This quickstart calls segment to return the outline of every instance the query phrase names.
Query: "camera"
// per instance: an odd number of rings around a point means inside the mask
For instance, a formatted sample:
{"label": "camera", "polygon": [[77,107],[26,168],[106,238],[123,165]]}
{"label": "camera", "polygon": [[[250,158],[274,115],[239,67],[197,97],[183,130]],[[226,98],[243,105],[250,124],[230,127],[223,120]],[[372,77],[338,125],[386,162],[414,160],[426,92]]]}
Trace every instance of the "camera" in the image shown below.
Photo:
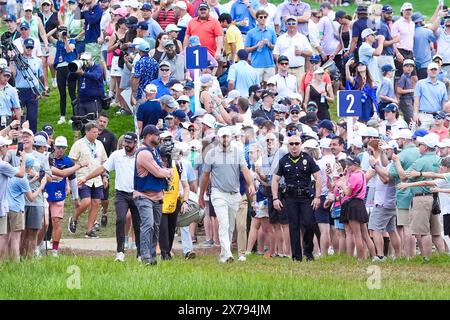
{"label": "camera", "polygon": [[166,140],[168,141],[164,141],[160,147],[160,152],[161,158],[163,158],[170,159],[171,157],[172,152],[174,148],[174,142],[171,140]]}
{"label": "camera", "polygon": [[108,110],[110,107],[113,97],[103,97],[100,102],[103,110]]}
{"label": "camera", "polygon": [[84,136],[84,128],[85,126],[88,122],[96,120],[96,116],[95,113],[89,113],[83,116],[74,116],[71,118],[72,122],[72,130],[75,131],[80,131]]}
{"label": "camera", "polygon": [[85,61],[81,60],[74,60],[68,64],[68,70],[73,73],[78,71],[86,67],[86,65]]}
{"label": "camera", "polygon": [[45,170],[40,170],[39,173],[39,181],[40,181],[44,178],[46,174]]}
{"label": "camera", "polygon": [[68,33],[67,28],[64,26],[59,26],[58,29],[58,34],[59,32],[62,37],[67,37]]}

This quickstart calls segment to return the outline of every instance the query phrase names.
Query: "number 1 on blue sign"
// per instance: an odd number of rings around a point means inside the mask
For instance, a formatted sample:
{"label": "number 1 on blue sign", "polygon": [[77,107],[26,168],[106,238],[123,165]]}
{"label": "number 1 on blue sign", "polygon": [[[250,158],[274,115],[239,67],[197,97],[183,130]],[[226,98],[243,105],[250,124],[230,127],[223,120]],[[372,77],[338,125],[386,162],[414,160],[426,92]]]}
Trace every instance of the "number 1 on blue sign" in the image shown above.
{"label": "number 1 on blue sign", "polygon": [[193,53],[195,56],[195,65],[198,66],[199,64],[199,50],[197,49],[193,51]]}

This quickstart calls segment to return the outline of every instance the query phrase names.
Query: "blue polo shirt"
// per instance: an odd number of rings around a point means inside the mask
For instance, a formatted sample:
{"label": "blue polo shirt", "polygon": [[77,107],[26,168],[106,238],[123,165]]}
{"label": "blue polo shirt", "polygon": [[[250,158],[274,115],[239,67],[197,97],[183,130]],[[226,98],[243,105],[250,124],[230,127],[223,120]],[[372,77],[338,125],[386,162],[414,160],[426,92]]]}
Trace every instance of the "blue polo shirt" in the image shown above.
{"label": "blue polo shirt", "polygon": [[421,26],[416,26],[414,33],[414,43],[413,50],[417,69],[426,68],[431,61],[432,57],[430,47],[430,43],[434,43],[436,39],[433,32],[429,29],[425,27]]}
{"label": "blue polo shirt", "polygon": [[[378,35],[382,35],[384,36],[386,41],[391,41],[392,39],[391,33],[389,28],[387,24],[383,22],[380,22],[380,28],[377,33]],[[387,55],[394,56],[394,52],[393,45],[389,45],[391,46],[385,47],[383,48],[382,55]]]}
{"label": "blue polo shirt", "polygon": [[[273,45],[276,43],[277,37],[274,30],[266,28],[261,30],[259,27],[255,27],[248,32],[245,41],[245,47],[251,47],[257,45],[259,41],[266,39]],[[274,67],[275,65],[273,58],[273,51],[265,44],[262,49],[257,49],[251,53],[251,65],[255,68],[263,68]]]}
{"label": "blue polo shirt", "polygon": [[9,84],[5,84],[7,85],[2,89],[0,89],[0,116],[12,116],[12,112],[11,109],[16,109],[20,108],[20,103],[17,91],[17,89],[13,87]]}
{"label": "blue polo shirt", "polygon": [[23,56],[24,60],[26,61],[29,66],[29,70],[27,74],[33,74],[37,76],[31,76],[31,79],[26,80],[24,77],[24,72],[17,72],[15,78],[16,84],[16,88],[21,89],[27,89],[33,87],[39,88],[39,82],[38,78],[42,77],[43,73],[42,62],[40,58],[32,57],[27,57]]}
{"label": "blue polo shirt", "polygon": [[259,84],[259,76],[257,71],[245,61],[242,60],[230,66],[227,81],[232,80],[234,81],[234,86],[240,93],[244,97],[248,97],[248,90],[250,86],[254,85]]}
{"label": "blue polo shirt", "polygon": [[157,125],[159,119],[163,119],[167,116],[167,112],[161,108],[159,101],[155,100],[149,100],[140,105],[139,105],[136,116],[138,121],[143,121],[142,128],[149,124]]}
{"label": "blue polo shirt", "polygon": [[436,112],[442,110],[442,107],[445,102],[448,101],[448,96],[445,84],[438,80],[434,83],[428,78],[418,81],[414,93],[414,97],[419,97],[419,112]]}
{"label": "blue polo shirt", "polygon": [[169,87],[165,86],[167,85],[163,83],[159,77],[151,82],[153,84],[157,87],[157,93],[156,98],[159,98],[163,96],[164,95],[170,95],[170,91]]}
{"label": "blue polo shirt", "polygon": [[163,32],[162,28],[160,26],[154,19],[150,18],[149,20],[145,21],[147,23],[148,27],[149,36],[153,37],[155,40],[159,34]]}
{"label": "blue polo shirt", "polygon": [[252,15],[250,13],[249,8],[246,7],[248,6],[241,1],[243,0],[238,0],[232,5],[230,14],[234,22],[235,21],[240,22],[247,18],[248,20],[248,26],[241,26],[237,25],[242,34],[247,34],[248,31],[252,29],[256,26],[256,22]]}
{"label": "blue polo shirt", "polygon": [[368,27],[368,18],[360,18],[353,23],[352,28],[352,36],[353,38],[358,37],[356,49],[358,49],[360,46],[362,42],[362,38],[361,37],[362,31]]}

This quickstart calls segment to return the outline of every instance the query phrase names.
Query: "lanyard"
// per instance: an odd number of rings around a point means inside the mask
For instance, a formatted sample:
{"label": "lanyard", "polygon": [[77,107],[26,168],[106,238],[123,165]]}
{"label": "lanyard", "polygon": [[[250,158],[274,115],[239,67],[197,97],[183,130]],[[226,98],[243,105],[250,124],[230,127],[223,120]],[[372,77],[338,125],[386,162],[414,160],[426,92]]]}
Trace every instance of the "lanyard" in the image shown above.
{"label": "lanyard", "polygon": [[50,15],[47,19],[44,13],[42,14],[43,18],[43,23],[45,28],[46,26],[46,25],[49,20],[52,16],[52,14],[50,14]]}
{"label": "lanyard", "polygon": [[93,146],[85,137],[84,139],[85,143],[87,147],[88,147],[92,158],[96,159],[97,158],[96,147],[96,143],[94,142]]}

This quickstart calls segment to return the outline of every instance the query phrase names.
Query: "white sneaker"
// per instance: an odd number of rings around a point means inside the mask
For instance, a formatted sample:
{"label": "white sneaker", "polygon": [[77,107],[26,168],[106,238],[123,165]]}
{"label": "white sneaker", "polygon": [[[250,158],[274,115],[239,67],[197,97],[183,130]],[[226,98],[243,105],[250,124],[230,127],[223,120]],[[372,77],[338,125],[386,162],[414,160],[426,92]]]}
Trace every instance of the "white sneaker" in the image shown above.
{"label": "white sneaker", "polygon": [[382,262],[386,261],[387,258],[384,256],[382,257],[376,256],[372,258],[372,262]]}
{"label": "white sneaker", "polygon": [[61,116],[57,123],[59,125],[64,124],[66,122],[65,117],[66,116]]}
{"label": "white sneaker", "polygon": [[36,246],[34,252],[34,256],[37,257],[41,257],[41,251],[39,246]]}
{"label": "white sneaker", "polygon": [[55,78],[53,78],[52,83],[53,88],[57,88],[57,79]]}
{"label": "white sneaker", "polygon": [[330,255],[330,256],[334,255],[334,249],[331,247],[329,247],[328,251],[328,255]]}
{"label": "white sneaker", "polygon": [[140,262],[138,263],[142,262],[142,260],[141,256],[138,256],[137,258],[137,262]]}
{"label": "white sneaker", "polygon": [[58,250],[54,250],[54,248],[51,253],[52,257],[58,257],[59,255],[59,254]]}
{"label": "white sneaker", "polygon": [[125,256],[123,252],[118,252],[116,255],[115,261],[122,262],[124,262],[125,258]]}
{"label": "white sneaker", "polygon": [[246,257],[242,255],[240,257],[239,255],[238,261],[243,262],[247,261],[246,260]]}

